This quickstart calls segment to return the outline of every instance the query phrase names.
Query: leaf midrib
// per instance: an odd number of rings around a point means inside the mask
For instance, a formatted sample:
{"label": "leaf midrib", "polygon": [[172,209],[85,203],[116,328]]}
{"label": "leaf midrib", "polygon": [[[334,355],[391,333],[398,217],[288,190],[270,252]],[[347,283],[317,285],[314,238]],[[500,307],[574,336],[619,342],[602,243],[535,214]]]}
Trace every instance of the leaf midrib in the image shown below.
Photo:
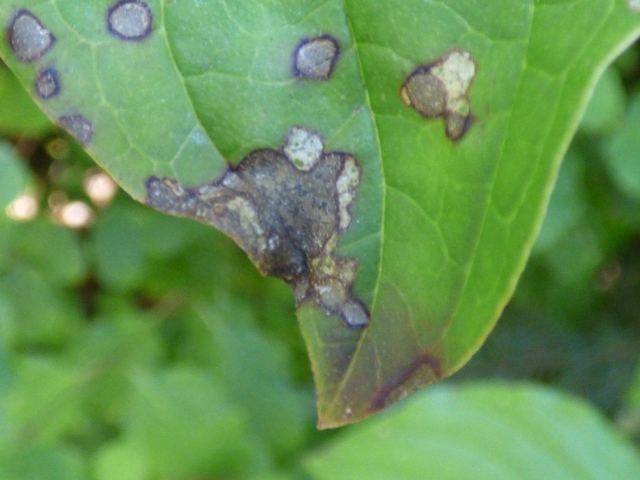
{"label": "leaf midrib", "polygon": [[[374,290],[373,301],[371,308],[372,321],[375,320],[375,308],[377,304],[379,286],[381,282],[383,261],[386,200],[387,185],[384,172],[384,165],[379,137],[379,131],[376,119],[376,115],[370,103],[369,91],[366,78],[358,50],[359,43],[349,18],[349,10],[346,4],[347,0],[343,1],[347,25],[348,25],[357,59],[360,73],[365,90],[366,102],[372,116],[376,138],[381,159],[382,181],[383,190],[382,195],[381,234],[380,247],[380,257],[378,273]],[[491,187],[483,213],[475,240],[472,254],[470,255],[463,286],[459,289],[455,304],[446,326],[433,341],[434,345],[442,342],[461,304],[460,300],[467,286],[479,243],[480,233],[483,231],[490,206],[490,198],[495,186],[495,181],[502,156],[500,156],[500,161],[496,164],[491,181]],[[370,329],[366,328],[361,335],[348,367],[330,403],[332,410],[336,405],[348,382],[352,371],[358,360],[360,351]],[[531,13],[529,19],[527,43],[528,50],[534,14],[534,4],[530,2]],[[505,135],[499,150],[503,151],[507,136]],[[465,23],[469,25],[462,15],[456,11],[455,16],[464,19]],[[519,90],[522,79],[521,74],[515,92]],[[514,111],[509,110],[509,119]],[[523,62],[523,71],[525,66]]]}
{"label": "leaf midrib", "polygon": [[[381,198],[380,237],[380,244],[377,276],[373,290],[372,301],[370,308],[370,316],[371,322],[375,321],[375,312],[378,300],[378,296],[382,275],[383,266],[384,237],[386,210],[387,185],[382,154],[379,131],[375,113],[372,107],[366,77],[364,73],[363,65],[359,51],[359,45],[350,18],[349,9],[347,5],[347,0],[342,0],[345,19],[350,35],[361,79],[365,92],[365,103],[371,115],[378,153],[380,158],[381,182],[382,189]],[[347,368],[333,398],[330,403],[334,407],[346,385],[357,362],[362,346],[368,335],[370,327],[366,327],[362,332],[360,336],[355,350]]]}
{"label": "leaf midrib", "polygon": [[[358,64],[358,69],[364,89],[365,99],[365,104],[371,114],[375,139],[380,160],[381,177],[382,181],[380,231],[375,233],[380,237],[379,259],[376,279],[372,296],[373,300],[370,309],[371,316],[373,320],[382,276],[386,201],[386,184],[379,131],[375,114],[372,107],[367,83],[358,49],[358,43],[349,16],[349,9],[347,5],[347,0],[342,0],[346,23],[353,43],[353,47]],[[165,22],[165,2],[161,1],[161,17],[160,21],[164,36],[164,40],[174,68],[178,73],[181,83],[194,115],[199,125],[216,151],[220,154],[215,141],[204,126],[185,82],[186,77],[182,73],[176,60]],[[369,329],[364,329],[358,341],[358,344],[348,368],[339,387],[338,393],[344,388],[357,361],[359,352],[367,336]],[[338,398],[339,393],[334,400]]]}
{"label": "leaf midrib", "polygon": [[[165,23],[166,13],[166,2],[162,0],[160,2],[160,10],[162,15],[161,22],[164,41],[173,66],[178,74],[184,93],[189,102],[191,109],[198,124],[195,128],[199,126],[201,131],[204,132],[209,142],[218,154],[220,159],[224,159],[216,144],[208,131],[204,126],[198,110],[195,106],[193,99],[185,82],[185,78],[187,78],[180,69],[175,57],[175,53],[169,40],[169,33]],[[174,166],[175,163],[172,159],[171,166],[172,170],[174,170],[174,176],[177,177]],[[185,141],[189,141],[190,135],[188,135]]]}

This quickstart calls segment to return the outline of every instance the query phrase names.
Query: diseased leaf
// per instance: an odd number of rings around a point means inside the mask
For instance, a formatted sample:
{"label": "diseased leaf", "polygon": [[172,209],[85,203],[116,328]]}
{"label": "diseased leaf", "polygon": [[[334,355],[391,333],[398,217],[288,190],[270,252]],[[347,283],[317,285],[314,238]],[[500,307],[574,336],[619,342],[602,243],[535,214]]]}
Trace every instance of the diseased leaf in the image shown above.
{"label": "diseased leaf", "polygon": [[515,1],[501,0],[491,2],[400,0],[374,2],[313,0],[173,2],[139,0],[47,3],[26,0],[0,6],[0,20],[8,29],[0,53],[51,118],[70,131],[87,150],[134,197],[167,212],[189,216],[219,228],[236,240],[262,272],[282,278],[294,288],[301,328],[313,363],[321,428],[359,420],[458,369],[479,348],[511,294],[537,232],[560,161],[596,81],[606,65],[640,33],[640,16],[622,0]]}

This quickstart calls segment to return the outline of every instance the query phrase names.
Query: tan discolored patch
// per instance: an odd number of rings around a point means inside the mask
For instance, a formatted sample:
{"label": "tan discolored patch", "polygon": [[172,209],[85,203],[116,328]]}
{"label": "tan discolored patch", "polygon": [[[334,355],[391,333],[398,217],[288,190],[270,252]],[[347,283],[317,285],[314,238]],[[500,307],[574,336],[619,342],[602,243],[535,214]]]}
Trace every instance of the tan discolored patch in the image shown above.
{"label": "tan discolored patch", "polygon": [[303,171],[308,171],[315,166],[323,155],[324,145],[322,137],[319,134],[300,127],[293,127],[289,132],[282,147],[285,154],[293,163],[297,168]]}
{"label": "tan discolored patch", "polygon": [[24,63],[32,63],[40,58],[52,47],[56,40],[54,35],[28,10],[22,9],[16,13],[7,30],[7,35],[10,47],[17,58]]}
{"label": "tan discolored patch", "polygon": [[151,33],[152,27],[152,15],[150,7],[144,2],[139,0],[122,0],[111,7],[108,12],[107,17],[107,24],[109,32],[121,39],[131,41],[137,41],[145,39]]}
{"label": "tan discolored patch", "polygon": [[293,66],[294,74],[300,78],[310,78],[320,80],[327,80],[332,74],[340,54],[339,44],[335,38],[329,35],[324,35],[317,37],[303,40],[298,45],[293,56]]}
{"label": "tan discolored patch", "polygon": [[351,222],[350,208],[361,180],[361,169],[355,156],[341,152],[324,152],[324,142],[320,134],[302,127],[295,127],[290,130],[280,150],[262,149],[251,152],[235,167],[230,167],[218,180],[193,188],[185,188],[173,179],[153,177],[148,178],[146,204],[165,212],[193,218],[220,229],[232,238],[247,254],[262,274],[281,278],[292,287],[298,305],[311,302],[331,313],[338,315],[351,327],[363,327],[369,323],[369,315],[364,305],[352,295],[352,287],[357,271],[357,259],[337,256],[337,252],[341,235],[348,229]]}
{"label": "tan discolored patch", "polygon": [[337,180],[336,184],[338,196],[339,212],[339,225],[342,230],[346,230],[350,224],[351,220],[351,216],[349,208],[354,199],[355,190],[359,184],[361,176],[361,170],[354,156],[349,156],[344,160],[344,165]]}
{"label": "tan discolored patch", "polygon": [[454,141],[458,141],[470,127],[473,120],[469,96],[469,90],[477,72],[477,64],[469,52],[457,49],[447,52],[444,56],[429,64],[416,68],[405,81],[400,89],[400,97],[406,105],[413,108],[424,118],[444,117],[447,136]]}

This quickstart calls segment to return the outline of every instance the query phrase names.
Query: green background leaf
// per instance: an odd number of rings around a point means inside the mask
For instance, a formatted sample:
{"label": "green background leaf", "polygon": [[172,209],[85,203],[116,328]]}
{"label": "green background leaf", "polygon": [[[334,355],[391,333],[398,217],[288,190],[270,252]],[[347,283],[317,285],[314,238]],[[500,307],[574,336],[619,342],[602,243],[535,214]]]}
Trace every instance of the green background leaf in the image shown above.
{"label": "green background leaf", "polygon": [[3,142],[0,142],[0,210],[4,210],[11,201],[24,191],[27,181],[27,173],[25,168],[11,146]]}
{"label": "green background leaf", "polygon": [[[235,165],[254,148],[277,148],[292,125],[303,125],[324,135],[327,150],[354,153],[363,167],[363,178],[352,210],[354,223],[341,241],[340,253],[360,260],[354,292],[371,310],[371,325],[363,331],[347,329],[341,319],[304,303],[299,311],[300,324],[314,367],[321,427],[330,427],[361,419],[416,390],[456,371],[479,348],[513,291],[540,224],[558,166],[595,82],[602,70],[640,32],[640,19],[620,0],[542,2],[505,0],[490,2],[378,2],[340,1],[148,2],[153,19],[152,34],[140,41],[126,41],[108,32],[107,13],[112,1],[42,3],[34,0],[22,2],[56,37],[54,45],[40,58],[29,64],[19,63],[7,44],[2,44],[2,56],[32,93],[36,74],[54,66],[60,78],[60,95],[39,101],[49,116],[61,123],[70,115],[83,115],[94,132],[90,138],[75,130],[88,151],[135,199],[145,198],[145,181],[150,175],[171,177],[191,187],[218,178],[228,162]],[[454,47],[469,51],[478,62],[478,74],[469,92],[475,124],[458,144],[448,141],[441,121],[425,121],[401,102],[397,92],[411,70],[438,58]],[[328,82],[301,80],[292,75],[291,56],[299,40],[328,32],[338,40],[342,55]],[[116,271],[101,270],[102,277],[126,289],[147,272],[134,266],[138,246],[122,248],[131,258]],[[0,20],[8,26],[19,8],[10,3],[0,6]]]}
{"label": "green background leaf", "polygon": [[612,136],[609,141],[604,147],[607,151],[608,165],[611,175],[621,191],[633,198],[640,198],[640,162],[638,162],[637,152],[640,147],[640,141],[638,138],[638,133],[640,126],[640,95],[636,94],[631,100],[628,112],[623,124],[623,127]]}
{"label": "green background leaf", "polygon": [[393,480],[428,478],[451,480],[464,478],[485,479],[528,479],[551,478],[560,480],[581,479],[636,479],[640,474],[640,456],[592,407],[573,397],[533,385],[479,382],[475,384],[438,386],[403,405],[402,409],[391,411],[346,433],[330,447],[316,451],[304,463],[314,479],[327,480],[335,478]]}
{"label": "green background leaf", "polygon": [[54,127],[52,123],[34,103],[20,83],[10,70],[3,65],[0,68],[0,98],[2,98],[0,105],[0,129],[6,133],[17,136],[24,135],[37,136],[45,134],[53,130]]}

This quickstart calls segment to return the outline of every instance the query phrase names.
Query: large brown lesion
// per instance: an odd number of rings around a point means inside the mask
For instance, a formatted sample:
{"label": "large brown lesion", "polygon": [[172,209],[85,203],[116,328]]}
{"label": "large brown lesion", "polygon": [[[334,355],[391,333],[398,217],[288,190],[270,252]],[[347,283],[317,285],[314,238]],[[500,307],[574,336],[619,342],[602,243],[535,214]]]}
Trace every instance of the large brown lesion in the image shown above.
{"label": "large brown lesion", "polygon": [[192,188],[186,188],[174,179],[150,177],[147,182],[146,204],[168,213],[194,218],[221,230],[231,237],[247,254],[263,275],[281,278],[292,287],[298,305],[309,301],[329,312],[340,316],[350,327],[367,326],[370,315],[363,304],[353,296],[352,289],[357,270],[357,259],[338,256],[337,251],[341,235],[348,229],[351,222],[350,207],[361,179],[361,168],[353,155],[341,152],[324,153],[324,143],[320,135],[301,127],[293,127],[280,150],[262,149],[251,152],[235,167],[230,167],[218,180]]}

